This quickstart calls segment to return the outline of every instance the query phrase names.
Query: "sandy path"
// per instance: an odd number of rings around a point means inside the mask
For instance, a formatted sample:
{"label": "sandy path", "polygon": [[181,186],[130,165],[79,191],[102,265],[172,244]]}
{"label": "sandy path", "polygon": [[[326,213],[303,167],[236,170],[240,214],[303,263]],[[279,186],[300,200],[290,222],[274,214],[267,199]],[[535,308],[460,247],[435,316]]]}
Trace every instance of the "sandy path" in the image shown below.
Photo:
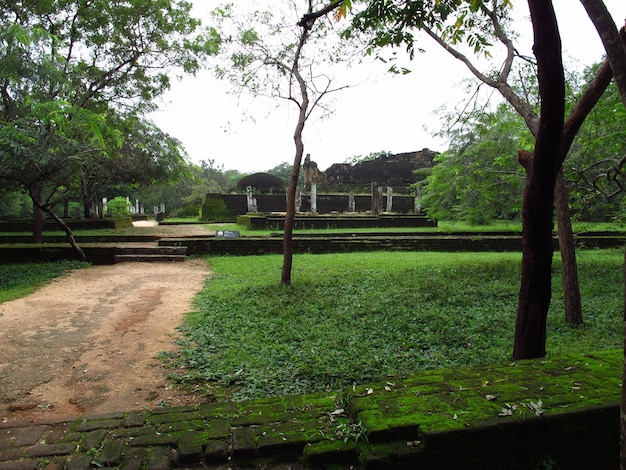
{"label": "sandy path", "polygon": [[182,323],[184,314],[190,311],[192,298],[200,290],[208,272],[206,261],[197,259],[184,262],[162,263],[126,263],[109,266],[95,266],[72,272],[24,298],[0,304],[0,333],[2,337],[0,352],[0,421],[28,419],[32,420],[53,419],[157,407],[164,404],[181,405],[197,402],[201,399],[167,384],[168,372],[155,357],[159,352],[175,350],[176,327]]}

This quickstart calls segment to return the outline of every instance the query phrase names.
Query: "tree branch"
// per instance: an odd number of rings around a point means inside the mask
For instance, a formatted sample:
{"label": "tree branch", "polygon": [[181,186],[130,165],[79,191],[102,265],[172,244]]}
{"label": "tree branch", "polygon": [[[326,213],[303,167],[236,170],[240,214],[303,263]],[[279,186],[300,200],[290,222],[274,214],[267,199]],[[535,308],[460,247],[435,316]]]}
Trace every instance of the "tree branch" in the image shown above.
{"label": "tree branch", "polygon": [[337,8],[341,6],[344,2],[344,0],[334,0],[328,5],[322,9],[318,11],[314,12],[310,11],[303,15],[297,25],[305,29],[306,30],[310,30],[312,27],[314,22],[319,18],[326,15]]}

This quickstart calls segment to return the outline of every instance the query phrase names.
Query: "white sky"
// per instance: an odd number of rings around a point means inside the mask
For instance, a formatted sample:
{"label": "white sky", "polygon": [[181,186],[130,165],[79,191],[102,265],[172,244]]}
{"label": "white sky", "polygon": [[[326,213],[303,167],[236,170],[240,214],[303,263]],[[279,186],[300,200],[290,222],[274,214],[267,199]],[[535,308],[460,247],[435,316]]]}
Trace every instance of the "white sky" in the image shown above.
{"label": "white sky", "polygon": [[[333,94],[333,115],[323,120],[313,118],[307,121],[304,133],[305,150],[323,171],[334,163],[341,163],[356,155],[367,155],[376,151],[407,152],[427,148],[444,151],[447,143],[433,136],[440,121],[432,112],[443,105],[452,105],[465,97],[461,81],[472,76],[467,69],[427,36],[419,44],[427,53],[416,54],[414,61],[408,65],[412,73],[398,77],[384,72],[390,66],[378,63],[351,70],[358,73],[359,85]],[[292,137],[297,119],[297,108],[292,104],[284,103],[270,112],[267,101],[250,97],[238,98],[229,93],[229,85],[212,77],[211,73],[207,71],[173,83],[159,110],[150,116],[159,127],[183,142],[191,160],[195,162],[212,159],[227,170],[234,169],[244,172],[265,171],[283,162],[293,163],[295,149]],[[604,51],[598,35],[578,0],[554,0],[561,33],[565,62],[579,63],[581,68],[601,60]],[[524,37],[531,38],[532,33],[525,0],[514,0],[515,29]],[[192,0],[195,15],[208,24],[207,12],[225,2],[217,0]],[[604,0],[619,28],[626,18],[626,0]],[[531,42],[526,40],[519,49],[522,54],[532,55]],[[280,0],[265,0],[262,5],[280,4]]]}

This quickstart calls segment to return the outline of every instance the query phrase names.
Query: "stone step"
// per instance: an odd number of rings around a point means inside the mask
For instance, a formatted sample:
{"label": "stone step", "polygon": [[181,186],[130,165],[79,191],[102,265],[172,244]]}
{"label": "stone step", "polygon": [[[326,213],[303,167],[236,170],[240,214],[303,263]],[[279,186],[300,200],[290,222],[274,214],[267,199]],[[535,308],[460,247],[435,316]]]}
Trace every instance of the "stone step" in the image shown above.
{"label": "stone step", "polygon": [[185,262],[185,255],[173,254],[116,254],[113,260],[115,264],[125,262]]}
{"label": "stone step", "polygon": [[159,246],[125,246],[123,247],[117,247],[114,257],[113,263],[128,262],[180,262],[185,260],[187,248],[178,246],[177,247],[167,246],[163,247]]}
{"label": "stone step", "polygon": [[185,256],[187,251],[187,246],[120,246],[116,248],[116,255],[172,255]]}

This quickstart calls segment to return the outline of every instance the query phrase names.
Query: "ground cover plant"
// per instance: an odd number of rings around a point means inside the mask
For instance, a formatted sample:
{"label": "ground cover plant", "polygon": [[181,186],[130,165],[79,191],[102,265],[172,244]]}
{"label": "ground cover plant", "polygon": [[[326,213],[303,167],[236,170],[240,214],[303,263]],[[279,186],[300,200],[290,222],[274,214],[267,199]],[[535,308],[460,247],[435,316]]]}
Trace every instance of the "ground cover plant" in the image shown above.
{"label": "ground cover plant", "polygon": [[[238,399],[329,390],[434,368],[506,362],[511,358],[520,272],[520,253],[417,253],[375,252],[320,255],[299,255],[295,257],[292,285],[287,287],[279,285],[282,256],[213,257],[209,259],[213,274],[195,301],[195,312],[189,315],[182,329],[184,335],[179,356],[169,359],[185,367],[175,378],[219,399]],[[554,264],[554,292],[548,327],[548,351],[550,355],[622,347],[623,250],[585,250],[578,253],[584,320],[584,326],[572,327],[564,321],[558,254]]]}
{"label": "ground cover plant", "polygon": [[31,293],[51,279],[61,276],[74,269],[78,269],[89,265],[90,264],[71,260],[63,260],[54,262],[36,263],[8,264],[0,264],[0,303],[26,296]]}

